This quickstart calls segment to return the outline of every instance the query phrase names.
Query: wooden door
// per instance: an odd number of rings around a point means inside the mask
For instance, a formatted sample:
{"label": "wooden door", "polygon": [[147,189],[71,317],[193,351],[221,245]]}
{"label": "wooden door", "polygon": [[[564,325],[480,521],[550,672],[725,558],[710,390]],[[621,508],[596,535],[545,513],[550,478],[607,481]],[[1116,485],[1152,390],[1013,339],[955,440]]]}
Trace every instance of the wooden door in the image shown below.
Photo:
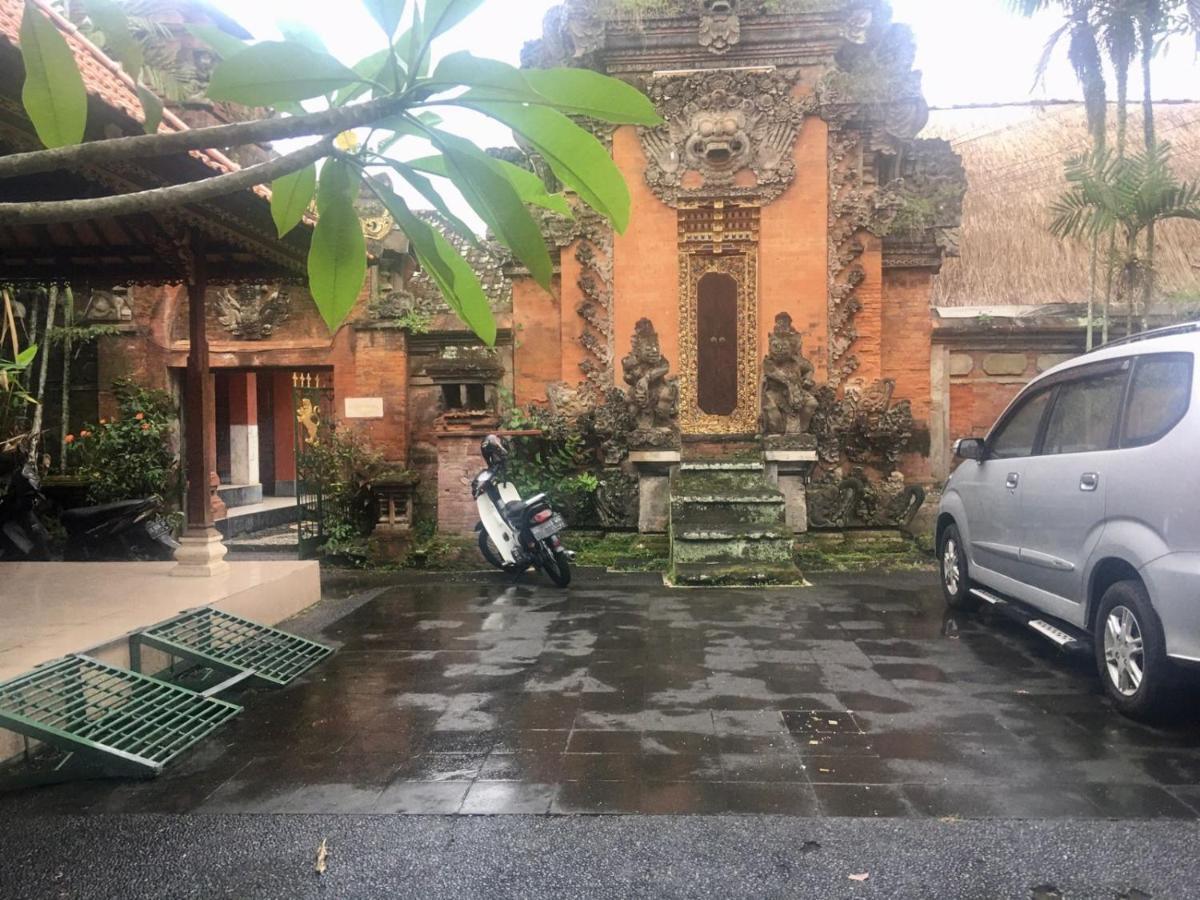
{"label": "wooden door", "polygon": [[697,286],[697,403],[704,414],[726,416],[731,415],[737,406],[738,390],[738,283],[733,277],[725,273],[709,272],[702,277]]}

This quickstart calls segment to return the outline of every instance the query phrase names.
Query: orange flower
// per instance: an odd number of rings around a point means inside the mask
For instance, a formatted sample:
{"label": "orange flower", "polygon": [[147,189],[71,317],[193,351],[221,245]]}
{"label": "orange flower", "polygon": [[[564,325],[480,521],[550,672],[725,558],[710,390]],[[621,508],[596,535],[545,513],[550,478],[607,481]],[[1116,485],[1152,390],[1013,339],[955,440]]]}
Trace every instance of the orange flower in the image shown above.
{"label": "orange flower", "polygon": [[99,424],[103,426],[108,424],[108,420],[104,418],[101,418]]}
{"label": "orange flower", "polygon": [[146,423],[144,422],[140,428],[144,431],[148,431],[151,427],[150,423]]}
{"label": "orange flower", "polygon": [[145,418],[144,413],[140,412],[138,412],[135,416],[135,420],[140,421],[144,419]]}
{"label": "orange flower", "polygon": [[65,443],[70,444],[74,443],[76,437],[72,434],[67,434],[64,439]]}
{"label": "orange flower", "polygon": [[82,430],[80,433],[80,438],[88,438],[93,433],[87,430]]}

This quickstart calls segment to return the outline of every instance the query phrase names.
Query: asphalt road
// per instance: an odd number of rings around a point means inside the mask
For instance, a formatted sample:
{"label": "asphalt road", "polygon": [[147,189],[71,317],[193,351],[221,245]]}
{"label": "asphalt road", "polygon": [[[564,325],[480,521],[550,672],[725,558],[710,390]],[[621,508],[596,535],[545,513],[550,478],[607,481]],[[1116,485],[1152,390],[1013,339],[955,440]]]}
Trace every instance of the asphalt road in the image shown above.
{"label": "asphalt road", "polygon": [[[822,820],[776,817],[533,817],[196,815],[44,817],[0,822],[0,895],[10,898],[340,898],[577,898],[674,897],[953,898],[1183,898],[1200,896],[1200,826],[1179,822],[1052,821]],[[327,848],[327,871],[317,875],[314,864],[322,840]]]}

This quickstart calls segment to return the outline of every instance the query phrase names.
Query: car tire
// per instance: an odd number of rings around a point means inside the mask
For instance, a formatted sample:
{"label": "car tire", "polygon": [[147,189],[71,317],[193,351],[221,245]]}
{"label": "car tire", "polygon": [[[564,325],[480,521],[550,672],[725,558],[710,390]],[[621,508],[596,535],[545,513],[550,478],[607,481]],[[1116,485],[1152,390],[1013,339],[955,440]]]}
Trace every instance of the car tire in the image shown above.
{"label": "car tire", "polygon": [[1094,643],[1097,666],[1107,694],[1121,713],[1135,719],[1155,719],[1164,711],[1174,678],[1173,667],[1167,657],[1163,629],[1145,587],[1140,581],[1128,580],[1111,585],[1102,596],[1094,625]]}
{"label": "car tire", "polygon": [[970,584],[967,561],[962,539],[956,525],[950,524],[941,534],[938,548],[939,570],[943,595],[947,606],[954,610],[967,611],[977,609],[980,603],[979,599],[970,593]]}

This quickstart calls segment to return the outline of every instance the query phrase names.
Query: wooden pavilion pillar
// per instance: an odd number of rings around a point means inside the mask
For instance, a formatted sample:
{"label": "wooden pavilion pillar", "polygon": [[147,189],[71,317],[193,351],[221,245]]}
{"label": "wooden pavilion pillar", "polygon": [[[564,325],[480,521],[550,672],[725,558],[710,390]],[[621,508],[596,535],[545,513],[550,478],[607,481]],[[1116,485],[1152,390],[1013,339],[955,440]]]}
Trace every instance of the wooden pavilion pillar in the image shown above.
{"label": "wooden pavilion pillar", "polygon": [[186,496],[186,528],[176,555],[177,565],[171,573],[178,576],[207,577],[225,574],[229,568],[221,533],[214,527],[213,503],[215,488],[212,475],[216,469],[215,423],[215,392],[209,364],[209,349],[207,336],[206,295],[208,280],[205,240],[201,234],[193,230],[189,236],[188,296],[189,304],[189,353],[186,372],[185,434],[187,491]]}

